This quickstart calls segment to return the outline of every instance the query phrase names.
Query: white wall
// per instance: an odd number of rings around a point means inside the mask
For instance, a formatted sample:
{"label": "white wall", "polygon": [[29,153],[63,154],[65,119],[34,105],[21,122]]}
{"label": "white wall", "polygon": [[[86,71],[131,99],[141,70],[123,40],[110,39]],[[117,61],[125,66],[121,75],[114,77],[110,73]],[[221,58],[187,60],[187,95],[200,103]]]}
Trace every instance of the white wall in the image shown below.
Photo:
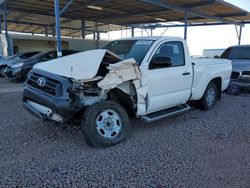
{"label": "white wall", "polygon": [[[12,44],[12,48],[17,45],[19,53],[20,52],[38,51],[42,51],[55,50],[56,48],[56,37],[41,36],[35,35],[12,34],[10,32],[9,37],[10,44]],[[83,51],[93,49],[97,48],[96,47],[96,41],[89,39],[78,39],[66,38],[62,38],[62,45],[63,49],[69,49]],[[101,47],[109,41],[105,40],[100,40],[99,43],[99,47]],[[0,41],[0,52],[1,52],[3,48],[3,44],[1,40]]]}

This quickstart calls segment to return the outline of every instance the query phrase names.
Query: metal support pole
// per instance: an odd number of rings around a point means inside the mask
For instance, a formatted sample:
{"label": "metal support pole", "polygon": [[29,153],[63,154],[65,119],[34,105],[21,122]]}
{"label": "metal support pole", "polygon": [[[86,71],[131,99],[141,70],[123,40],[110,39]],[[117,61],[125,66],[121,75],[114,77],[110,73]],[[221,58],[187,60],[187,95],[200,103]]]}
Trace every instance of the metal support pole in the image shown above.
{"label": "metal support pole", "polygon": [[0,15],[0,34],[2,34],[2,15]]}
{"label": "metal support pole", "polygon": [[56,25],[56,29],[57,45],[57,56],[60,57],[62,56],[62,45],[61,38],[60,23],[60,13],[59,0],[54,0],[55,16]]}
{"label": "metal support pole", "polygon": [[184,39],[187,40],[187,34],[188,20],[188,13],[189,12],[185,11],[185,20],[184,33]]}
{"label": "metal support pole", "polygon": [[86,26],[86,22],[82,20],[81,23],[81,38],[84,39],[85,39],[85,32]]}
{"label": "metal support pole", "polygon": [[132,27],[131,30],[131,36],[134,37],[134,27]]}
{"label": "metal support pole", "polygon": [[123,30],[122,26],[120,26],[121,36],[122,39],[123,37]]}
{"label": "metal support pole", "polygon": [[13,55],[12,54],[11,49],[13,48],[10,47],[10,43],[8,33],[8,28],[7,17],[7,13],[6,0],[4,3],[4,24],[5,36],[7,43],[7,56]]}
{"label": "metal support pole", "polygon": [[110,40],[110,25],[108,23],[108,40]]}
{"label": "metal support pole", "polygon": [[55,28],[53,27],[51,28],[52,34],[52,36],[55,37]]}
{"label": "metal support pole", "polygon": [[8,30],[7,17],[7,13],[6,6],[6,2],[4,2],[4,27],[6,38],[8,34]]}
{"label": "metal support pole", "polygon": [[241,41],[242,33],[242,26],[240,26],[240,28],[238,40],[238,45],[241,45]]}
{"label": "metal support pole", "polygon": [[45,36],[48,36],[48,29],[49,28],[45,27]]}
{"label": "metal support pole", "polygon": [[99,44],[100,34],[98,30],[98,23],[95,23],[95,34],[96,46],[97,50],[99,48]]}
{"label": "metal support pole", "polygon": [[93,28],[93,40],[96,40],[96,23]]}

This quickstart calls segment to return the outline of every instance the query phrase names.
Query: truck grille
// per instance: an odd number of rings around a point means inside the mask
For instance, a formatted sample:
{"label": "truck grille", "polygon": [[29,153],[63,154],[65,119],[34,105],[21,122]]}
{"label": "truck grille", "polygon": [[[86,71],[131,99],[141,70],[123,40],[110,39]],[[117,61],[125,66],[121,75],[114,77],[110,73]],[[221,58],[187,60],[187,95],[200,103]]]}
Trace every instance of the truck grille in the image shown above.
{"label": "truck grille", "polygon": [[[62,87],[60,82],[56,80],[50,78],[36,73],[32,73],[27,80],[27,84],[35,88],[40,90],[41,91],[54,96],[60,96],[61,90],[62,92]],[[39,79],[43,78],[45,82],[43,84],[43,82],[39,84]]]}
{"label": "truck grille", "polygon": [[240,73],[238,72],[232,72],[231,77],[231,79],[238,79],[240,75]]}

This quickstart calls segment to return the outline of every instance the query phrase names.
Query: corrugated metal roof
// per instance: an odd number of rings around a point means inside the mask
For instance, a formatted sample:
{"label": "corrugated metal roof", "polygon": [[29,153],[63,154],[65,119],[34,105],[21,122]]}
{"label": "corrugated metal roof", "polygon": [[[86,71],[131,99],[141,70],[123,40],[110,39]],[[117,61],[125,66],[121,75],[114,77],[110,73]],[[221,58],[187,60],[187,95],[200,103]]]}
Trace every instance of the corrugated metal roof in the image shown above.
{"label": "corrugated metal roof", "polygon": [[[147,24],[159,22],[169,22],[176,21],[183,22],[185,17],[185,11],[189,12],[188,23],[205,23],[224,22],[226,23],[250,21],[250,15],[248,12],[230,4],[220,0],[191,0],[187,1],[183,0],[103,0],[75,0],[61,16],[61,23],[62,35],[67,36],[81,36],[81,20],[86,21],[86,34],[92,33],[95,28],[95,23],[98,22],[98,30],[101,32],[106,32],[110,30],[117,30],[136,24]],[[6,2],[8,14],[8,29],[12,31],[45,34],[46,27],[49,34],[53,34],[53,29],[55,25],[54,14],[54,0],[7,0]],[[60,8],[62,9],[69,2],[66,0],[60,0]],[[88,6],[97,6],[96,10]]]}

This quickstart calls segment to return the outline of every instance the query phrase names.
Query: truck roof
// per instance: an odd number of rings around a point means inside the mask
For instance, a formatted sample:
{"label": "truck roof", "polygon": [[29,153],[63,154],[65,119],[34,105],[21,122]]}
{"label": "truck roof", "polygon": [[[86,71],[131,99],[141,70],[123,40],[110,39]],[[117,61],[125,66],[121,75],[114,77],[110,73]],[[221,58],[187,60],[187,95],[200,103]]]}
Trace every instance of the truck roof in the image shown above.
{"label": "truck roof", "polygon": [[118,39],[116,40],[162,40],[169,39],[183,41],[184,39],[180,37],[166,36],[155,36],[153,37],[149,36],[146,36],[142,37],[132,37],[128,38]]}
{"label": "truck roof", "polygon": [[250,47],[249,43],[248,45],[239,45],[229,46],[233,48],[236,47]]}

